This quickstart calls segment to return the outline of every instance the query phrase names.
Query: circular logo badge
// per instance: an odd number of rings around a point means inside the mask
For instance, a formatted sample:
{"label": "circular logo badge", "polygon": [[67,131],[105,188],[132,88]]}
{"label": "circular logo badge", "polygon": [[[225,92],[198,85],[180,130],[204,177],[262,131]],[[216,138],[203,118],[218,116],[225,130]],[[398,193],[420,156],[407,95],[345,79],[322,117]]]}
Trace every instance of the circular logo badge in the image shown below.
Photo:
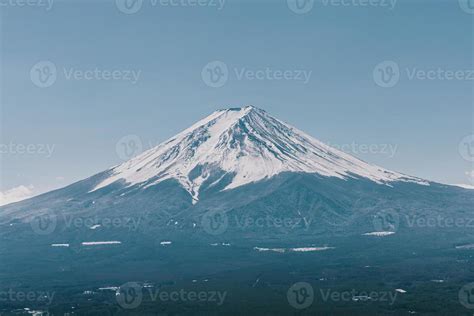
{"label": "circular logo badge", "polygon": [[30,78],[33,83],[37,86],[41,88],[46,88],[52,86],[55,82],[57,78],[57,70],[55,64],[49,61],[40,61],[33,66],[30,71]]}
{"label": "circular logo badge", "polygon": [[42,235],[47,235],[53,233],[55,229],[57,224],[57,220],[55,216],[45,214],[40,216],[35,216],[30,223],[31,226],[33,231],[37,234]]}
{"label": "circular logo badge", "polygon": [[460,152],[461,157],[467,161],[472,162],[474,162],[474,134],[472,134],[464,137],[460,142],[458,146],[459,154]]}
{"label": "circular logo badge", "polygon": [[125,161],[130,159],[141,153],[143,150],[143,144],[139,136],[135,135],[128,135],[121,138],[116,144],[116,153],[120,159]]}
{"label": "circular logo badge", "polygon": [[124,284],[117,290],[116,294],[116,298],[117,302],[122,308],[127,309],[132,309],[136,308],[142,303],[143,297],[142,286],[135,282],[129,282]]}
{"label": "circular logo badge", "polygon": [[290,305],[296,309],[303,309],[307,308],[313,304],[314,300],[314,292],[313,288],[310,283],[304,282],[299,282],[294,284],[288,289],[287,294],[287,298]]}
{"label": "circular logo badge", "polygon": [[474,14],[474,0],[459,0],[459,5],[463,11],[469,14]]}
{"label": "circular logo badge", "polygon": [[125,14],[133,14],[138,12],[141,8],[143,4],[143,0],[115,0],[116,6],[119,10],[120,11]]}
{"label": "circular logo badge", "polygon": [[465,285],[461,288],[458,294],[459,302],[465,307],[469,309],[474,309],[474,282]]}
{"label": "circular logo badge", "polygon": [[375,231],[380,232],[396,232],[399,226],[400,220],[399,214],[394,210],[389,209],[387,210],[383,210],[378,212],[375,216],[373,222],[374,227]]}
{"label": "circular logo badge", "polygon": [[217,88],[221,87],[225,85],[228,79],[228,69],[227,65],[223,62],[219,61],[213,61],[204,66],[202,70],[201,75],[203,81],[206,85],[210,87]]}
{"label": "circular logo badge", "polygon": [[303,14],[307,13],[313,9],[314,4],[314,0],[287,0],[287,4],[289,9],[295,13],[298,14]]}
{"label": "circular logo badge", "polygon": [[385,88],[390,88],[395,86],[399,82],[400,78],[400,71],[399,67],[397,63],[393,61],[384,61],[375,66],[373,73],[373,78],[375,83],[379,86]]}
{"label": "circular logo badge", "polygon": [[209,211],[203,215],[201,220],[201,224],[203,228],[208,234],[215,235],[219,235],[223,233],[227,230],[229,224],[227,215],[223,212],[219,211]]}

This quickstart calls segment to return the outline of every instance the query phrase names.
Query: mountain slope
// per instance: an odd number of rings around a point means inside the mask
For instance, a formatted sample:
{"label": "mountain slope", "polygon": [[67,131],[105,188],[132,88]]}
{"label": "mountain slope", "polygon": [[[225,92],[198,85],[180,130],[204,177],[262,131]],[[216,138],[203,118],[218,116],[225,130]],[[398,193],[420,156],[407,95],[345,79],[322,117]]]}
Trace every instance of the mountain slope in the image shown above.
{"label": "mountain slope", "polygon": [[[406,303],[422,301],[430,288],[451,308],[459,289],[472,278],[473,217],[474,191],[425,181],[371,165],[329,147],[298,130],[253,107],[218,111],[164,143],[120,165],[68,186],[30,199],[0,207],[0,290],[18,289],[26,291],[51,289],[57,296],[52,306],[38,305],[54,314],[76,313],[81,316],[84,306],[96,305],[113,309],[117,307],[116,292],[104,293],[101,289],[121,286],[130,281],[154,285],[161,291],[173,286],[187,291],[208,288],[229,290],[230,305],[214,314],[229,314],[242,310],[235,307],[256,298],[256,311],[270,298],[276,314],[281,314],[287,304],[286,293],[292,284],[306,280],[316,285],[345,290],[349,288],[388,290],[402,288],[408,290],[397,304],[401,310],[416,310]],[[161,312],[189,314],[189,304],[180,302],[169,308],[166,302],[145,301],[134,311],[119,309],[106,314],[149,314],[152,306]],[[0,302],[0,310],[24,310],[26,302]],[[352,305],[362,309],[374,305],[374,301],[351,301]],[[202,303],[204,315],[211,314]],[[432,305],[423,309],[432,314]]]}
{"label": "mountain slope", "polygon": [[[315,231],[341,232],[346,235],[359,234],[362,227],[372,224],[372,218],[382,205],[386,208],[394,208],[407,214],[424,213],[437,214],[449,209],[440,209],[433,201],[438,201],[442,196],[443,205],[450,205],[449,213],[454,212],[456,208],[466,213],[473,194],[465,190],[433,183],[371,165],[347,154],[332,148],[291,126],[252,106],[217,111],[160,145],[122,164],[64,188],[24,201],[0,207],[0,224],[14,229],[29,229],[29,223],[39,217],[44,216],[56,218],[58,232],[63,232],[68,236],[75,236],[65,217],[92,219],[96,222],[108,218],[143,218],[147,222],[167,228],[151,234],[160,234],[171,228],[195,231],[203,215],[210,210],[259,218],[264,216],[318,218],[311,228]],[[363,221],[364,225],[350,226],[354,218]],[[261,238],[273,236],[275,231],[261,232]],[[108,230],[113,235],[120,232]],[[86,226],[85,233],[92,233]],[[370,212],[365,210],[370,204]]]}
{"label": "mountain slope", "polygon": [[364,162],[336,149],[332,148],[291,126],[271,116],[262,110],[251,106],[217,111],[164,143],[108,171],[111,175],[96,186],[93,191],[103,188],[122,179],[130,186],[140,184],[145,188],[169,179],[176,179],[191,195],[194,202],[198,201],[200,188],[207,182],[207,186],[211,187],[218,184],[227,175],[232,175],[232,179],[225,185],[224,190],[230,189],[269,178],[284,172],[293,172],[314,173],[324,176],[345,179],[352,177],[364,177],[378,183],[388,183],[394,181],[405,181],[428,185],[426,181],[387,170]]}

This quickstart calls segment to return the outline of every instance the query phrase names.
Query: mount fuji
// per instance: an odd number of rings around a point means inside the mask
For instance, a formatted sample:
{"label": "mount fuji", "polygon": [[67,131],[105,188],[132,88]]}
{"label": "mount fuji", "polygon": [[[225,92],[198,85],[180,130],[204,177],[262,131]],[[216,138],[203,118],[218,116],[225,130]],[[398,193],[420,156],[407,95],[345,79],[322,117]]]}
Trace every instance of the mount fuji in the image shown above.
{"label": "mount fuji", "polygon": [[[26,200],[0,207],[0,289],[22,288],[26,291],[41,286],[58,292],[59,299],[54,306],[36,305],[61,314],[79,311],[81,307],[115,309],[117,304],[115,293],[103,293],[104,289],[114,289],[131,280],[158,287],[174,286],[190,290],[203,286],[219,287],[230,291],[228,306],[216,314],[233,314],[243,300],[257,306],[264,304],[277,315],[288,309],[285,296],[290,285],[301,280],[309,280],[323,286],[346,289],[348,285],[363,289],[404,289],[404,296],[415,302],[430,288],[439,285],[429,280],[447,280],[451,295],[457,295],[457,289],[474,276],[468,267],[472,265],[474,209],[474,191],[424,180],[367,163],[327,145],[255,107],[248,106],[217,111],[167,141],[121,164],[66,187]],[[155,304],[148,299],[135,314],[148,313],[152,307],[164,311],[162,302]],[[187,304],[177,304],[165,308],[186,315]],[[459,308],[441,291],[439,298],[452,309]],[[11,302],[6,310],[24,308],[23,303]],[[409,310],[402,299],[396,302],[399,310]],[[203,314],[213,314],[203,306]]]}
{"label": "mount fuji", "polygon": [[[441,196],[449,200],[450,206],[470,202],[457,196],[473,197],[468,190],[440,184],[392,171],[367,163],[339,150],[332,148],[292,126],[253,106],[218,110],[158,146],[140,154],[128,161],[67,187],[23,201],[0,207],[0,222],[13,229],[42,216],[52,217],[60,228],[65,216],[86,218],[97,217],[136,217],[163,228],[158,234],[165,234],[191,228],[195,231],[204,213],[213,211],[255,218],[269,216],[311,218],[313,225],[306,233],[317,231],[336,231],[346,234],[366,232],[371,226],[376,213],[386,209],[413,214],[437,211],[436,201]],[[273,229],[268,231],[260,230],[261,238],[268,238],[282,231]],[[71,232],[71,228],[55,229],[56,234]],[[93,232],[114,234],[114,230],[97,230]]]}
{"label": "mount fuji", "polygon": [[299,130],[271,116],[262,110],[251,106],[240,108],[234,108],[217,111],[160,145],[109,171],[111,175],[99,183],[92,191],[95,191],[122,180],[129,186],[137,185],[142,188],[147,188],[169,179],[176,179],[192,197],[195,204],[199,199],[199,191],[206,183],[208,187],[217,186],[226,176],[230,177],[222,190],[228,190],[273,177],[284,172],[307,173],[342,179],[362,177],[380,184],[390,185],[391,182],[400,181],[429,185],[427,181],[394,172],[366,163],[338,150],[330,147]]}

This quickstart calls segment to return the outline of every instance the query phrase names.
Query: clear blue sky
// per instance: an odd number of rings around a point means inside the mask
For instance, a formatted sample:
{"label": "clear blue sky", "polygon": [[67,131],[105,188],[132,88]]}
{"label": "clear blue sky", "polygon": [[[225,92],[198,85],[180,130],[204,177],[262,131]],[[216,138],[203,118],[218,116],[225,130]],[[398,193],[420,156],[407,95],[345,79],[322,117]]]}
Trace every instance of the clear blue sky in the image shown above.
{"label": "clear blue sky", "polygon": [[[146,146],[160,143],[218,108],[254,105],[330,144],[339,145],[357,143],[355,156],[390,169],[444,183],[469,183],[468,173],[474,169],[472,163],[462,158],[457,146],[462,138],[473,133],[473,80],[443,80],[442,73],[431,80],[409,77],[414,70],[442,70],[468,72],[473,69],[473,14],[463,11],[457,0],[397,0],[394,7],[361,6],[365,0],[346,0],[347,7],[336,1],[315,1],[313,8],[304,14],[293,13],[285,0],[226,0],[222,9],[212,6],[191,7],[193,0],[174,0],[178,6],[165,5],[170,1],[144,0],[139,11],[130,15],[121,12],[114,1],[54,1],[51,9],[39,6],[17,7],[18,0],[6,0],[1,7],[1,77],[1,144],[35,145],[34,153],[1,152],[1,192],[19,186],[30,186],[37,193],[68,184],[97,173],[121,161],[115,150],[117,141],[125,135],[137,134]],[[374,80],[373,72],[376,65],[387,60],[396,62],[400,70],[400,80],[391,88],[380,87]],[[101,71],[140,71],[136,84],[128,80],[103,80],[94,74],[91,80],[69,77],[71,69],[81,72],[97,69]],[[221,88],[208,87],[201,75],[204,65],[217,60],[228,66],[228,80]],[[252,74],[239,78],[241,70],[267,70],[286,71],[295,77],[298,69],[312,73],[307,84],[300,80],[277,80],[266,73],[262,80],[252,80]],[[45,88],[36,86],[30,74],[33,66],[40,61],[49,61],[55,64],[57,77],[53,84]],[[52,154],[42,153],[39,145],[54,147]],[[367,153],[360,145],[374,145],[378,148]],[[385,144],[397,149],[394,155],[383,149]]]}

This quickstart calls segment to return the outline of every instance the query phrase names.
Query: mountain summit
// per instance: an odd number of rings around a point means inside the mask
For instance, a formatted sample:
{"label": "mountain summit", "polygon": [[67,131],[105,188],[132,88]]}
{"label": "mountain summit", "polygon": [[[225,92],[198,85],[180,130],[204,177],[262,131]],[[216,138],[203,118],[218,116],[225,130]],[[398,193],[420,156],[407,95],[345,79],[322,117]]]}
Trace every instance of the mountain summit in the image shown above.
{"label": "mountain summit", "polygon": [[92,191],[103,188],[117,181],[124,181],[127,186],[137,185],[140,187],[147,188],[169,179],[176,179],[192,197],[195,204],[198,200],[201,187],[214,187],[226,180],[222,190],[232,189],[247,184],[270,178],[284,172],[309,173],[344,179],[351,178],[366,178],[380,184],[387,184],[394,181],[416,182],[422,184],[427,184],[423,180],[397,173],[369,164],[343,152],[330,147],[301,131],[273,117],[263,110],[252,106],[218,110],[172,138],[126,162],[109,170],[109,176],[101,181]]}

